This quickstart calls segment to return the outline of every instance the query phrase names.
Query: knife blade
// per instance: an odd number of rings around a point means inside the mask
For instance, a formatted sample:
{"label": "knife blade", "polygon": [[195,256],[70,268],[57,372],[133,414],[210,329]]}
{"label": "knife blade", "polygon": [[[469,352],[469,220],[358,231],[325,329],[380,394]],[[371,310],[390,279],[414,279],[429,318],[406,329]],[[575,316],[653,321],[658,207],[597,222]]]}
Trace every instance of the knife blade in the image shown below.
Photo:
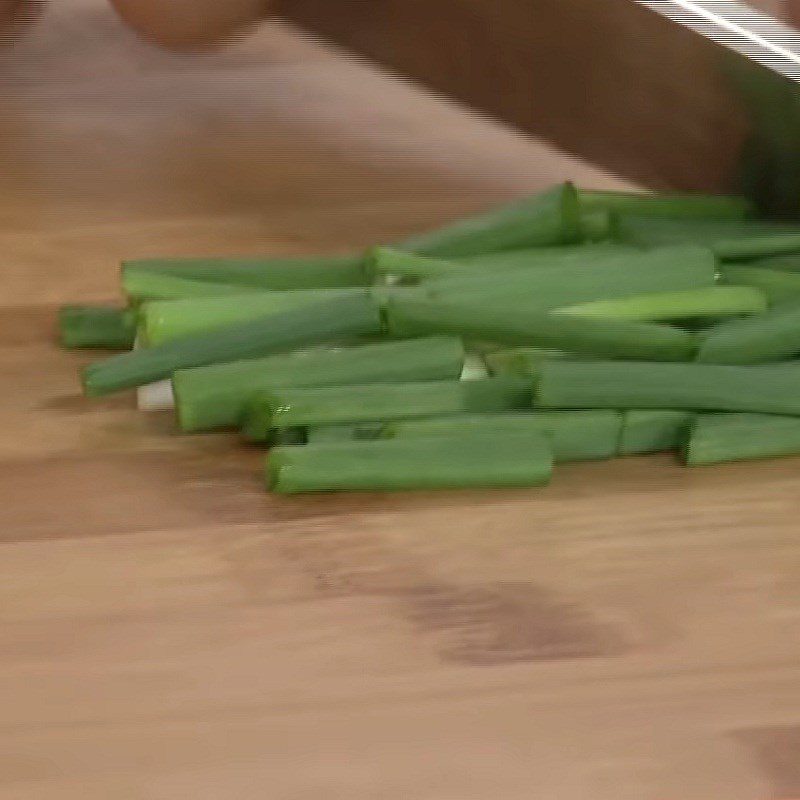
{"label": "knife blade", "polygon": [[745,115],[748,128],[729,177],[729,187],[750,196],[766,215],[777,218],[800,218],[800,68],[800,36],[796,30],[766,14],[742,3],[725,0],[636,0],[641,5],[721,46],[725,50],[717,60],[716,69],[724,76],[732,94],[732,102],[737,103]]}
{"label": "knife blade", "polygon": [[284,0],[283,14],[309,29],[467,104],[559,145],[562,149],[653,189],[729,191],[741,188],[773,216],[800,216],[800,102],[796,82],[800,77],[800,41],[796,30],[742,3],[705,0],[365,0]]}
{"label": "knife blade", "polygon": [[637,0],[638,4],[655,12],[761,65],[794,81],[800,80],[800,37],[796,30],[768,15],[743,3],[726,0]]}

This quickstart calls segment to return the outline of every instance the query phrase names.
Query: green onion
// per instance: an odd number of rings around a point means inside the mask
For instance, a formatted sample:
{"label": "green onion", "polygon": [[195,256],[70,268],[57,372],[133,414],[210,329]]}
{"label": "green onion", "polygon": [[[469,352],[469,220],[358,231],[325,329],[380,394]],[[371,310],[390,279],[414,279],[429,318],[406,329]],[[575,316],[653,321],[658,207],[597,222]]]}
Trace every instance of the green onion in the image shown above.
{"label": "green onion", "polygon": [[752,216],[755,210],[751,202],[743,197],[696,194],[652,194],[616,191],[579,190],[578,194],[582,209],[589,211],[610,211],[638,216],[680,219],[739,220]]}
{"label": "green onion", "polygon": [[541,433],[533,431],[522,435],[473,435],[466,437],[436,437],[428,439],[393,439],[274,448],[268,456],[265,475],[269,488],[279,493],[347,491],[371,491],[519,487],[539,486],[548,483],[552,470],[552,458],[548,441]]}
{"label": "green onion", "polygon": [[311,426],[305,429],[306,433],[305,440],[307,444],[317,444],[358,440],[370,440],[379,438],[382,434],[384,427],[383,423],[366,423],[357,425],[335,425]]}
{"label": "green onion", "polygon": [[490,378],[476,381],[439,381],[312,388],[282,388],[261,392],[252,399],[243,426],[243,434],[252,441],[267,441],[274,428],[347,424],[471,412],[496,412],[530,408],[532,387],[530,380],[515,378]]}
{"label": "green onion", "polygon": [[724,264],[720,267],[721,279],[728,284],[742,285],[760,289],[767,297],[770,303],[774,304],[797,299],[800,295],[800,274],[781,270],[774,270],[755,267]]}
{"label": "green onion", "polygon": [[593,265],[600,259],[607,259],[622,255],[640,254],[644,251],[624,245],[602,243],[570,246],[517,249],[447,260],[427,257],[387,247],[375,247],[370,250],[367,257],[367,267],[372,276],[394,277],[407,281],[428,280],[445,277],[478,277],[506,270],[577,265]]}
{"label": "green onion", "polygon": [[800,227],[792,224],[753,220],[737,221],[699,221],[647,218],[625,215],[619,218],[619,236],[623,242],[648,247],[660,247],[683,244],[703,245],[711,249],[719,259],[733,261],[744,260],[800,251]]}
{"label": "green onion", "polygon": [[432,297],[461,302],[501,302],[524,306],[530,310],[548,310],[578,303],[604,299],[619,298],[648,293],[690,290],[714,286],[716,274],[716,261],[709,249],[690,245],[666,248],[645,252],[610,254],[568,264],[532,269],[516,268],[497,273],[446,277],[431,281],[423,286]]}
{"label": "green onion", "polygon": [[641,249],[627,245],[608,242],[563,246],[516,249],[462,258],[447,263],[489,272],[511,269],[534,267],[552,267],[596,263],[600,259],[607,259],[613,256],[641,254]]}
{"label": "green onion", "polygon": [[792,364],[761,366],[727,366],[692,363],[652,363],[628,361],[581,362],[564,360],[547,362],[541,369],[533,405],[543,408],[642,408],[733,411],[747,411],[780,414],[800,414],[800,366]]}
{"label": "green onion", "polygon": [[705,288],[676,292],[663,292],[637,295],[630,297],[586,302],[555,309],[553,313],[613,319],[623,319],[643,321],[664,321],[698,317],[718,317],[760,313],[766,311],[768,305],[765,293],[758,289],[747,286],[713,286]]}
{"label": "green onion", "polygon": [[306,432],[304,428],[287,428],[274,431],[270,439],[270,446],[291,446],[304,445],[306,442]]}
{"label": "green onion", "polygon": [[122,287],[126,295],[134,302],[144,302],[152,300],[171,300],[235,295],[240,296],[252,288],[221,283],[214,283],[140,269],[130,269],[123,274]]}
{"label": "green onion", "polygon": [[[724,261],[732,261],[747,260],[767,256],[800,251],[800,232],[792,233],[788,231],[745,238],[735,238],[728,240],[719,240],[712,245],[712,249],[717,256]],[[793,226],[795,231],[799,231],[797,226]]]}
{"label": "green onion", "polygon": [[464,353],[460,340],[450,337],[432,338],[276,355],[261,359],[238,361],[176,371],[173,377],[173,387],[180,426],[186,432],[238,426],[249,400],[260,391],[277,387],[301,387],[443,379],[457,379],[461,373]]}
{"label": "green onion", "polygon": [[549,437],[555,462],[607,459],[616,455],[622,422],[619,412],[608,410],[588,410],[527,413],[457,415],[391,422],[385,426],[383,435],[388,438],[414,438],[436,436],[466,437],[481,432],[496,435],[516,434],[521,435],[531,432],[540,431]]}
{"label": "green onion", "polygon": [[352,296],[363,295],[364,290],[359,288],[255,292],[229,297],[208,297],[204,298],[146,302],[139,308],[139,329],[145,344],[151,346],[199,332],[268,315],[309,306],[324,300]]}
{"label": "green onion", "polygon": [[136,332],[136,318],[133,310],[102,306],[71,305],[62,307],[59,311],[58,319],[61,345],[68,348],[99,348],[128,350],[132,347]]}
{"label": "green onion", "polygon": [[497,350],[485,353],[483,357],[491,375],[516,375],[522,377],[536,378],[543,363],[548,360],[556,358],[575,358],[575,355],[560,350],[529,347],[521,347]]}
{"label": "green onion", "polygon": [[710,225],[698,225],[682,220],[643,217],[632,215],[619,214],[617,222],[619,240],[627,244],[647,248],[655,248],[691,244],[709,246],[719,234],[719,225]]}
{"label": "green onion", "polygon": [[738,413],[698,415],[690,430],[684,454],[685,462],[690,466],[708,465],[734,461],[800,454],[800,419],[770,414]]}
{"label": "green onion", "polygon": [[581,220],[582,240],[589,242],[602,242],[612,240],[618,237],[617,222],[617,218],[614,213],[606,210],[595,210],[581,213]]}
{"label": "green onion", "polygon": [[586,355],[651,360],[684,360],[693,357],[695,344],[693,336],[686,331],[662,325],[541,313],[530,313],[501,305],[456,304],[396,298],[389,301],[386,310],[387,325],[391,334],[399,336],[417,336],[435,333],[449,333],[480,341],[558,349]]}
{"label": "green onion", "polygon": [[694,416],[691,412],[671,409],[634,409],[623,412],[619,451],[620,455],[644,454],[678,449],[684,443],[687,430]]}
{"label": "green onion", "polygon": [[716,242],[750,238],[757,236],[786,232],[796,233],[799,229],[784,223],[762,220],[715,220],[696,218],[679,218],[651,217],[635,214],[620,213],[618,219],[621,240],[643,247],[659,247],[692,244],[709,247],[713,247]]}
{"label": "green onion", "polygon": [[232,284],[264,290],[285,291],[359,286],[366,283],[363,255],[350,256],[330,256],[282,258],[158,258],[127,260],[122,262],[123,284],[136,272],[158,272],[172,277],[226,284]]}
{"label": "green onion", "polygon": [[376,246],[369,250],[366,259],[366,269],[373,281],[379,277],[389,277],[416,281],[453,274],[463,273],[466,268],[461,262],[427,257],[384,246]]}
{"label": "green onion", "polygon": [[83,370],[84,391],[89,396],[98,396],[122,389],[146,384],[169,376],[178,369],[262,356],[347,335],[377,334],[381,327],[379,308],[375,301],[365,292],[363,296],[347,297],[322,302],[318,304],[185,337],[155,347],[139,349],[91,364]]}
{"label": "green onion", "polygon": [[772,256],[751,260],[745,262],[747,267],[754,268],[762,268],[772,270],[795,272],[800,271],[800,252],[781,255]]}
{"label": "green onion", "polygon": [[642,250],[631,246],[603,242],[555,247],[524,248],[450,259],[432,258],[387,247],[376,247],[371,250],[367,262],[373,276],[389,276],[406,280],[429,280],[446,277],[461,277],[468,279],[507,270],[595,264],[599,258],[604,260],[617,256],[643,254]]}
{"label": "green onion", "polygon": [[579,204],[576,189],[567,182],[541,194],[519,200],[482,214],[460,220],[437,230],[408,238],[397,244],[398,248],[423,255],[447,258],[475,255],[517,248],[575,243],[581,236]]}
{"label": "green onion", "polygon": [[775,308],[765,313],[744,319],[733,320],[719,324],[702,333],[697,359],[702,362],[722,364],[751,364],[784,360],[800,353],[800,302],[796,301]]}

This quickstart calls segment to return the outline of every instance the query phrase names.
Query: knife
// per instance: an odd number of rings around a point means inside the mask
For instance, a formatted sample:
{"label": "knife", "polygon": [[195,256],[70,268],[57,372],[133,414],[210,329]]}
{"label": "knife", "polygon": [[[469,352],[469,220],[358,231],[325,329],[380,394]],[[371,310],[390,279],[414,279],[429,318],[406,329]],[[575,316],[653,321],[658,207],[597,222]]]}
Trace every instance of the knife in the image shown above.
{"label": "knife", "polygon": [[738,54],[794,81],[800,80],[800,38],[797,31],[769,16],[740,2],[730,2],[726,0],[637,0],[638,4],[663,16]]}
{"label": "knife", "polygon": [[284,0],[283,13],[304,27],[478,109],[557,144],[560,148],[652,189],[745,191],[771,216],[800,218],[800,35],[795,29],[742,3],[715,0],[345,0]]}

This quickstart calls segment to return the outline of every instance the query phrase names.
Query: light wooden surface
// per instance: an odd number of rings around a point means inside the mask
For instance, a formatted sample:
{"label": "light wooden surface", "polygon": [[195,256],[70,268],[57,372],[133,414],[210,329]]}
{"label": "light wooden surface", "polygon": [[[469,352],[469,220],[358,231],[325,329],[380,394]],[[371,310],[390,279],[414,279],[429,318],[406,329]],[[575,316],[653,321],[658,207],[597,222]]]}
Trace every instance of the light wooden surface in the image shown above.
{"label": "light wooden surface", "polygon": [[251,800],[784,800],[800,796],[800,510],[798,460],[688,472],[663,457],[563,468],[545,491],[280,499],[264,496],[259,479],[260,456],[227,436],[177,437],[168,415],[137,413],[129,397],[89,402],[78,397],[75,370],[87,358],[59,351],[51,342],[54,304],[113,297],[119,258],[161,253],[296,252],[344,248],[406,232],[571,175],[596,187],[619,184],[550,150],[312,45],[276,23],[218,57],[176,58],[138,44],[98,5],[61,2],[28,40],[2,58],[0,124],[0,376],[0,800]]}

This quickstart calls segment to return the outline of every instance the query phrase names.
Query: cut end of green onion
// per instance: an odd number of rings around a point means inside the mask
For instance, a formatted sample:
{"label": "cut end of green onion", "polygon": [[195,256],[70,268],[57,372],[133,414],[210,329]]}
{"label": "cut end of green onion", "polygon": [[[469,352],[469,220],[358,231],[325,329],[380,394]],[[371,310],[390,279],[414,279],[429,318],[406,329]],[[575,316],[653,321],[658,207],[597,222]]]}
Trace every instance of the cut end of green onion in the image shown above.
{"label": "cut end of green onion", "polygon": [[129,309],[101,306],[71,305],[60,308],[58,316],[60,339],[62,346],[69,348],[88,348],[129,350],[133,345],[136,333],[135,313]]}

